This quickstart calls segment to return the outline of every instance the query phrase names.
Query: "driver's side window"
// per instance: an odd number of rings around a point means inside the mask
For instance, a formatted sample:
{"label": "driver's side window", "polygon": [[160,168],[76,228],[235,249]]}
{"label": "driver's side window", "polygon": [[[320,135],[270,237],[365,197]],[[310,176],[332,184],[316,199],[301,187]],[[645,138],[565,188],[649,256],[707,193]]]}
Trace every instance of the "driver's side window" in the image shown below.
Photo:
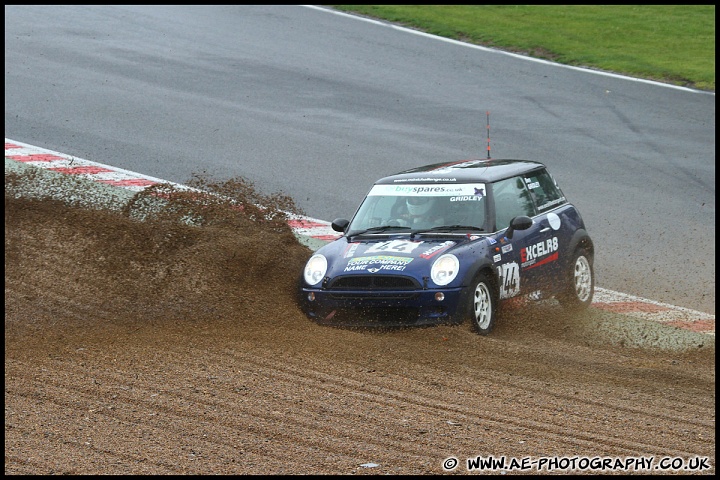
{"label": "driver's side window", "polygon": [[492,184],[495,207],[496,231],[508,227],[511,219],[517,216],[524,215],[531,217],[535,215],[535,208],[529,192],[526,187],[525,183],[521,177],[515,177],[504,180]]}

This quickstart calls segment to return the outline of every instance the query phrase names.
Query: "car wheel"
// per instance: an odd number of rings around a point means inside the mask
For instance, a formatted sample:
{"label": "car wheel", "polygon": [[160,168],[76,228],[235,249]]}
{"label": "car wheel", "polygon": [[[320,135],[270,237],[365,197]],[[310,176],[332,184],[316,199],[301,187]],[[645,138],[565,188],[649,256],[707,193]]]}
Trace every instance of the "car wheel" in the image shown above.
{"label": "car wheel", "polygon": [[494,286],[488,275],[484,273],[482,273],[475,277],[470,287],[469,306],[469,312],[470,318],[473,328],[478,334],[485,335],[489,334],[493,328],[495,323],[498,301]]}
{"label": "car wheel", "polygon": [[557,298],[565,308],[573,310],[578,310],[587,308],[592,302],[594,291],[594,274],[592,264],[588,252],[581,248],[576,251],[570,264],[570,270],[568,273],[568,285],[567,290]]}

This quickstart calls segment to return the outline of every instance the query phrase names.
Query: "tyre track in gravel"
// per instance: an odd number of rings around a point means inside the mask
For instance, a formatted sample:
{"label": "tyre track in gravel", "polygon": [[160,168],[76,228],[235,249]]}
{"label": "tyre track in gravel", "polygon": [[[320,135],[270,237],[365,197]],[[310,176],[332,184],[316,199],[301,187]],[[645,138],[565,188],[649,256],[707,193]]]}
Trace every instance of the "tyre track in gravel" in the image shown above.
{"label": "tyre track in gravel", "polygon": [[[281,370],[289,382],[296,383],[305,379],[308,385],[320,383],[320,388],[329,388],[328,384],[332,385],[333,391],[344,392],[351,392],[351,395],[366,398],[373,403],[386,403],[393,406],[397,403],[411,403],[411,407],[432,408],[442,407],[442,410],[454,412],[471,417],[476,411],[458,404],[447,402],[447,395],[434,395],[430,394],[416,395],[406,390],[400,390],[386,386],[406,383],[406,379],[398,375],[387,374],[389,379],[381,384],[371,384],[365,377],[361,380],[352,377],[358,373],[349,367],[342,375],[309,368],[306,363],[290,365],[286,357],[282,362],[268,362],[268,357],[260,355],[246,355],[242,362],[254,364],[258,367],[266,369],[268,377],[277,375]],[[677,413],[678,405],[674,402],[661,408],[665,411],[660,411],[658,406],[649,413],[643,409],[629,407],[624,404],[582,400],[578,400],[575,396],[554,392],[551,397],[556,400],[555,404],[567,406],[568,402],[581,403],[614,412],[621,411],[635,415],[644,415],[654,422],[678,420]],[[490,388],[502,385],[504,390],[514,390],[520,393],[528,393],[527,381],[519,382],[508,380],[489,385]],[[714,421],[688,420],[684,422],[695,427],[705,428],[710,432],[714,432]],[[711,418],[715,409],[714,404],[708,404],[698,412],[706,418]],[[533,405],[534,409],[551,411],[547,403],[539,406]],[[590,416],[581,413],[578,419],[580,423],[590,420]],[[547,395],[547,390],[534,389],[534,393]],[[488,412],[484,421],[490,421],[495,412]],[[491,371],[486,374],[488,380],[497,374]],[[512,423],[512,419],[508,417],[497,421]],[[446,371],[444,375],[437,375],[441,379],[449,379]],[[512,397],[512,392],[504,391],[506,397]],[[450,391],[451,385],[447,384],[445,390]]]}
{"label": "tyre track in gravel", "polygon": [[[64,387],[63,382],[44,380],[43,384],[51,387],[44,392],[43,399],[57,407],[57,411],[78,410],[78,404],[82,405],[82,411],[92,413],[94,424],[100,416],[107,425],[113,425],[118,434],[126,437],[136,430],[142,431],[142,438],[164,439],[163,444],[180,445],[184,437],[198,451],[224,452],[229,458],[241,454],[246,462],[248,453],[256,456],[256,460],[273,461],[278,465],[287,464],[284,452],[275,453],[265,447],[262,438],[272,438],[274,443],[281,440],[293,445],[294,452],[304,451],[304,455],[309,456],[320,447],[328,451],[328,446],[316,441],[308,441],[298,432],[288,435],[278,430],[277,422],[271,422],[274,428],[264,428],[263,420],[278,420],[272,416],[254,415],[232,409],[219,411],[217,407],[226,405],[205,401],[193,395],[183,395],[181,404],[187,406],[182,408],[159,405],[156,401],[141,399],[146,396],[136,388],[130,389],[137,393],[136,397],[112,398],[113,406],[106,408],[99,407],[98,393],[91,388],[76,388],[71,390]],[[127,459],[142,460],[141,455],[102,448],[101,438],[93,448],[98,452],[108,452]],[[16,389],[12,394],[27,398],[29,409],[37,398],[37,393]],[[73,384],[86,384],[90,382],[69,378],[66,370],[62,370],[58,376],[66,381],[73,380]],[[177,465],[156,461],[156,465],[178,470]],[[77,432],[64,431],[62,435],[64,443]],[[141,409],[146,417],[138,419],[133,413]],[[197,407],[204,412],[200,421],[198,416]],[[261,440],[253,441],[246,438],[253,435]],[[241,431],[242,437],[233,442],[232,438],[237,437]],[[232,420],[226,419],[226,415],[232,415]],[[338,450],[332,453],[345,453]],[[79,446],[82,441],[75,441]]]}
{"label": "tyre track in gravel", "polygon": [[[307,387],[303,391],[336,395],[352,392],[349,396],[362,405],[374,405],[376,414],[378,404],[387,407],[387,415],[391,417],[394,410],[399,408],[436,418],[449,417],[470,428],[501,427],[507,430],[510,425],[515,433],[530,430],[556,436],[558,442],[565,442],[569,446],[627,455],[638,451],[656,455],[668,454],[688,456],[695,451],[713,448],[706,442],[682,440],[688,445],[688,450],[669,450],[663,446],[626,438],[620,441],[613,437],[612,428],[606,427],[606,434],[598,435],[583,433],[588,424],[598,423],[596,417],[613,414],[619,408],[636,417],[640,423],[649,425],[633,436],[645,438],[651,425],[662,425],[666,430],[669,424],[678,423],[677,416],[667,412],[662,414],[655,409],[650,414],[610,403],[602,405],[592,401],[595,408],[592,415],[572,415],[571,422],[562,426],[551,423],[499,414],[500,405],[491,405],[484,411],[478,411],[465,406],[447,402],[442,395],[419,395],[389,388],[386,383],[370,384],[367,379],[356,380],[351,377],[352,372],[346,372],[344,377],[308,368],[307,364],[290,366],[286,357],[283,362],[269,362],[265,357],[244,355],[234,352],[230,354],[211,354],[191,346],[187,352],[165,352],[163,360],[166,367],[182,365],[181,357],[200,358],[210,365],[227,365],[229,356],[234,364],[240,358],[244,368],[252,364],[246,375],[259,375],[272,381],[272,388],[278,387],[278,383]],[[155,401],[141,400],[155,395],[162,395],[160,399],[174,397],[168,405],[198,405],[217,411],[231,411],[241,416],[242,406],[226,400],[208,400],[202,395],[186,394],[159,388],[160,382],[150,379],[141,387],[135,386],[133,390],[142,389],[136,401],[148,409],[161,409],[165,415],[179,415],[178,411],[170,406],[164,408]],[[315,423],[308,413],[317,410],[324,400],[305,395],[301,418],[289,418],[282,413],[268,414],[255,411],[253,416],[274,424],[280,422],[291,423],[294,431],[312,431]],[[672,430],[681,430],[686,425],[692,429],[702,428],[704,437],[714,442],[714,429],[712,423],[691,421],[675,426]],[[118,379],[113,372],[97,372],[93,378],[95,382],[116,384],[129,376],[120,372]],[[552,415],[552,409],[564,402],[549,403],[544,401],[542,406],[534,408],[533,416]],[[208,387],[218,396],[229,389],[220,382],[214,381]],[[352,408],[345,412],[334,412],[334,421],[340,421],[343,414],[358,417],[357,408]],[[443,452],[429,452],[426,446],[418,450],[405,450],[411,454],[433,454],[439,457]],[[379,447],[398,450],[402,446],[385,440]],[[502,382],[502,388],[521,391],[523,387]],[[358,420],[371,426],[373,419],[365,414]],[[165,370],[163,376],[181,376],[182,372]],[[278,402],[270,402],[266,410],[278,410]],[[578,410],[577,401],[574,406],[563,405],[566,411]],[[341,429],[326,433],[337,436],[347,432]],[[369,441],[361,436],[354,436],[353,442]],[[302,440],[302,435],[291,440],[296,443]],[[204,379],[194,378],[193,383],[202,383]],[[187,411],[184,415],[190,419],[194,413]],[[93,389],[85,389],[87,395],[93,395]],[[81,376],[85,373],[80,370],[72,373]],[[247,429],[251,426],[243,423],[242,428]],[[253,412],[245,412],[248,419]],[[401,442],[406,442],[408,438],[400,438]],[[569,395],[564,400],[573,400]]]}
{"label": "tyre track in gravel", "polygon": [[[338,426],[321,425],[324,439],[320,442],[312,439],[317,436],[318,426],[317,419],[323,404],[320,398],[314,406],[306,394],[303,398],[303,409],[288,416],[288,409],[293,403],[267,398],[259,404],[263,407],[258,410],[258,404],[249,409],[240,403],[224,399],[210,400],[201,395],[169,391],[163,391],[159,400],[167,399],[164,405],[148,398],[158,394],[151,379],[148,383],[131,387],[136,396],[132,397],[117,395],[113,402],[124,401],[123,407],[114,407],[115,417],[129,422],[132,416],[123,417],[123,413],[134,407],[139,408],[157,415],[157,419],[173,417],[178,419],[179,429],[169,428],[179,435],[183,433],[198,434],[193,430],[200,428],[192,422],[197,416],[196,408],[202,410],[205,416],[202,422],[218,424],[225,430],[251,433],[261,436],[265,435],[282,436],[296,448],[300,445],[308,446],[308,453],[319,448],[351,456],[359,446],[362,451],[389,450],[419,456],[432,455],[440,458],[442,451],[428,451],[427,447],[419,448],[407,438],[399,438],[399,442],[392,438],[377,439],[369,430],[365,433],[348,431],[342,424],[342,416],[361,417],[360,421],[367,425],[372,425],[373,419],[369,414],[359,415],[356,410],[350,409],[338,415],[335,408],[332,419]],[[45,399],[61,407],[73,407],[73,402],[57,402],[57,398],[84,399],[83,404],[91,404],[98,394],[91,387],[68,390],[61,382],[45,379],[42,384],[53,387],[52,391],[44,393]],[[82,378],[85,374],[80,370],[72,372],[59,366],[53,366],[53,370],[58,377],[75,374],[76,378]],[[331,440],[335,438],[351,439],[355,446],[351,449],[337,447]],[[14,389],[12,393],[29,399],[38,393]],[[168,430],[167,426],[154,425],[155,434]],[[218,442],[227,447],[235,448],[234,443]],[[105,375],[100,383],[114,382]],[[226,412],[232,412],[232,420],[225,418]],[[223,390],[217,389],[214,398],[219,397]],[[277,377],[270,377],[277,388]],[[76,383],[90,383],[87,379]],[[97,382],[98,374],[92,379]],[[195,425],[190,430],[187,425]],[[26,368],[33,367],[27,363]]]}
{"label": "tyre track in gravel", "polygon": [[[48,443],[55,443],[55,448],[62,446],[63,450],[69,445],[75,446],[79,455],[86,456],[91,453],[99,460],[108,457],[123,461],[123,465],[144,463],[154,465],[154,471],[144,468],[139,471],[133,469],[133,473],[205,473],[209,465],[198,466],[193,469],[184,464],[182,458],[177,458],[175,462],[156,460],[162,458],[166,458],[176,453],[177,448],[199,453],[193,457],[212,456],[214,467],[218,464],[218,458],[241,459],[244,464],[253,463],[260,465],[270,463],[287,467],[291,471],[301,470],[303,465],[287,459],[287,453],[280,449],[269,449],[262,441],[248,442],[224,440],[208,438],[187,440],[185,449],[181,447],[183,437],[197,437],[193,430],[198,429],[202,431],[201,426],[193,427],[192,416],[180,417],[176,419],[183,424],[172,428],[162,422],[152,426],[149,421],[133,421],[131,416],[112,415],[97,412],[92,415],[97,428],[102,428],[125,438],[131,437],[140,429],[143,435],[134,435],[144,444],[140,451],[119,451],[117,443],[105,444],[102,439],[86,438],[93,441],[75,440],[67,439],[76,432],[65,432],[55,435],[40,435],[26,427],[13,427],[24,433],[24,438],[35,439],[37,447],[34,451],[48,451]],[[302,445],[295,443],[297,437],[279,435],[272,431],[248,425],[236,424],[232,427],[243,427],[243,436],[254,435],[270,439],[274,442],[284,441],[293,443],[293,455],[309,459],[321,448],[330,452],[325,446],[308,443]],[[357,463],[352,454],[340,459],[345,464]],[[9,454],[6,458],[12,458],[19,463],[26,463],[28,460]],[[232,437],[233,429],[228,427],[219,433]],[[59,408],[73,406],[63,402],[51,401]],[[152,438],[158,442],[156,455],[152,454]],[[167,449],[167,443],[178,444],[176,449]],[[67,451],[55,453],[65,456]],[[103,417],[104,422],[99,422],[97,417]],[[232,473],[234,468],[223,472]],[[31,445],[25,443],[24,450]],[[199,437],[209,437],[204,433]],[[331,452],[338,456],[341,452]]]}
{"label": "tyre track in gravel", "polygon": [[[316,380],[324,384],[328,382],[343,390],[349,388],[353,395],[359,395],[360,391],[366,390],[368,394],[376,396],[378,401],[390,398],[408,400],[408,391],[395,389],[386,385],[403,384],[407,379],[399,374],[385,373],[386,381],[381,384],[373,385],[370,391],[367,379],[359,380],[352,378],[353,371],[348,364],[343,375],[330,373],[308,368],[307,363],[290,364],[287,358],[282,362],[272,362],[265,356],[244,354],[243,362],[252,363],[271,372],[283,371],[286,376],[294,381],[306,378],[309,384]],[[501,383],[496,377],[500,372],[490,370],[482,375],[483,377],[472,379],[478,382],[485,382],[484,387],[489,389],[500,384],[507,390],[512,389],[519,393],[551,394],[557,403],[574,402],[578,400],[575,395],[567,394],[559,390],[554,390],[546,385],[527,386],[535,382],[529,379],[515,380],[511,378],[503,379]],[[614,405],[599,401],[583,400],[583,404],[623,411],[628,413],[649,415],[657,420],[672,420],[677,418],[677,404],[673,402],[661,413],[656,409],[649,413],[642,409],[629,407],[625,404]],[[441,389],[447,391],[457,387],[457,378],[448,376],[448,372],[438,369],[435,382],[444,382]],[[714,412],[715,404],[707,402],[703,404],[694,404],[708,414]],[[424,403],[430,404],[448,396],[437,395],[426,402],[418,400],[418,406]],[[713,423],[709,421],[694,422],[697,426],[712,427]],[[241,355],[238,351],[231,355]],[[466,379],[467,375],[457,375]],[[513,396],[511,392],[504,393]],[[363,368],[359,364],[356,368]],[[423,399],[427,397],[417,397]]]}
{"label": "tyre track in gravel", "polygon": [[[350,396],[359,397],[373,404],[383,404],[393,407],[404,405],[415,410],[426,410],[435,417],[448,412],[461,417],[466,424],[479,421],[484,425],[490,423],[503,426],[514,425],[519,432],[529,428],[535,431],[543,431],[549,434],[555,434],[564,439],[574,438],[579,442],[591,442],[626,448],[636,451],[641,447],[662,449],[658,446],[641,442],[628,446],[627,442],[618,443],[614,438],[606,438],[589,435],[577,435],[590,417],[578,415],[573,419],[577,424],[561,427],[545,422],[526,420],[522,421],[512,416],[506,416],[498,413],[500,405],[486,411],[479,417],[476,410],[453,403],[448,403],[445,396],[416,395],[405,390],[399,390],[382,385],[371,385],[366,381],[353,380],[353,371],[346,371],[343,375],[331,374],[308,368],[307,364],[290,367],[286,361],[268,363],[265,356],[256,355],[246,357],[242,361],[266,368],[268,377],[277,378],[280,371],[283,372],[288,383],[298,383],[300,379],[305,379],[309,387],[330,390],[335,393],[351,392]],[[637,409],[624,409],[629,413],[648,416],[647,423],[652,426],[659,420],[666,422],[677,421],[677,414],[660,415],[654,412],[649,415]],[[710,422],[689,422],[692,426],[706,428],[706,436],[714,437],[714,425]],[[618,411],[618,406],[606,404],[602,406],[608,413]],[[522,390],[503,381],[502,386],[504,390],[510,387]],[[535,407],[533,414],[537,416],[545,409]],[[643,429],[642,436],[646,437],[648,429]],[[674,454],[680,455],[689,453],[679,451]],[[407,383],[398,378],[398,384]],[[712,409],[708,409],[707,413],[712,415]],[[601,406],[595,401],[595,406]]]}
{"label": "tyre track in gravel", "polygon": [[[512,426],[517,433],[530,429],[556,436],[559,443],[596,450],[601,444],[606,452],[625,455],[640,451],[656,454],[690,455],[693,451],[708,450],[708,445],[702,442],[694,442],[687,451],[678,450],[668,451],[661,446],[640,442],[617,441],[610,435],[577,435],[586,421],[594,421],[592,417],[575,415],[573,424],[563,427],[550,423],[527,420],[521,421],[515,416],[499,415],[500,404],[480,412],[452,403],[446,403],[442,395],[421,396],[387,387],[402,382],[400,375],[388,375],[382,383],[370,384],[365,376],[362,380],[353,380],[351,371],[342,376],[307,368],[307,362],[292,366],[286,357],[282,362],[271,361],[259,351],[255,355],[241,354],[236,350],[219,354],[211,354],[194,346],[184,351],[166,351],[163,358],[166,375],[182,377],[183,358],[203,358],[203,363],[214,365],[228,365],[228,357],[235,361],[240,357],[243,365],[253,365],[246,373],[264,376],[276,385],[280,381],[290,384],[304,384],[308,391],[332,393],[353,392],[349,395],[362,403],[425,412],[428,416],[439,417],[451,413],[455,419],[474,428],[492,426],[496,428]],[[610,414],[619,409],[638,417],[647,417],[645,423],[650,426],[660,421],[663,426],[678,420],[671,412],[678,407],[670,404],[663,415],[655,408],[649,415],[643,411],[609,403],[592,402],[593,406],[601,408]],[[45,301],[51,300],[55,304],[46,306],[49,311],[61,311],[75,319],[81,318],[88,313],[83,305],[60,293],[44,291]],[[164,391],[164,395],[172,394],[179,404],[201,405],[218,410],[238,412],[238,405],[206,400],[196,395],[184,395],[178,392]],[[419,449],[402,449],[402,442],[408,442],[409,438],[400,438],[400,444],[387,443],[373,444],[377,448],[391,449],[413,455],[433,455],[439,459],[443,451],[431,451],[425,446]],[[254,410],[243,413],[248,423],[233,425],[252,432],[252,418],[262,418],[268,422],[289,421],[287,416],[262,414]],[[535,417],[541,412],[552,414],[551,410],[561,403],[576,400],[570,395],[564,395],[535,407]],[[313,421],[293,419],[292,430],[310,432],[314,427]],[[119,372],[120,378],[108,377],[108,371],[95,373],[94,382],[100,376],[102,383],[118,383],[128,376]],[[706,429],[703,435],[714,440],[713,425],[706,422],[687,422],[692,426]],[[514,385],[513,379],[500,382],[504,391],[512,389],[518,392],[527,392],[525,384]],[[96,318],[111,319],[112,311],[93,310]],[[149,397],[158,384],[150,380],[142,397]],[[296,445],[304,442],[304,434],[286,439]],[[147,409],[158,408],[157,402],[137,401]],[[492,389],[501,385],[493,385],[490,378],[475,378],[489,383],[485,388]],[[78,392],[65,391],[60,397],[76,398]],[[52,371],[68,373],[61,365],[54,365]],[[163,411],[167,415],[178,415],[177,411],[169,407]],[[80,379],[88,373],[81,369],[73,373]],[[354,436],[352,441],[369,443],[367,438]],[[309,399],[306,395],[303,416],[308,414]],[[367,415],[360,419],[364,424],[372,424],[372,419]],[[38,294],[37,289],[25,284],[26,290]],[[193,413],[188,411],[184,417],[191,420]],[[707,409],[708,418],[712,418],[714,411]],[[336,437],[344,431],[329,432]],[[86,389],[85,394],[92,395],[94,390]],[[497,372],[489,372],[486,376],[492,377]],[[512,393],[505,392],[505,397],[513,397]],[[170,373],[167,367],[179,369]],[[601,413],[596,408],[593,417]],[[565,403],[564,409],[572,409]],[[261,428],[256,434],[264,433]],[[535,391],[542,394],[542,388]],[[46,380],[43,384],[53,384]]]}
{"label": "tyre track in gravel", "polygon": [[[566,442],[571,446],[596,447],[603,445],[614,451],[626,454],[636,451],[651,451],[656,454],[664,452],[662,446],[638,442],[618,442],[610,436],[578,435],[584,423],[601,414],[597,408],[604,409],[608,415],[618,410],[622,410],[635,416],[645,416],[647,425],[655,425],[660,421],[662,425],[678,420],[672,412],[677,410],[677,405],[670,404],[662,415],[656,407],[650,414],[643,411],[609,403],[591,402],[595,408],[593,416],[574,416],[572,424],[562,427],[549,423],[526,420],[521,422],[514,416],[498,415],[497,410],[500,406],[480,412],[442,401],[444,396],[418,396],[386,387],[401,380],[396,374],[393,380],[370,386],[366,377],[363,381],[309,369],[306,363],[292,367],[286,359],[282,362],[269,362],[259,351],[257,355],[243,355],[242,363],[255,365],[250,371],[256,374],[263,369],[266,377],[276,383],[281,379],[288,383],[304,383],[308,390],[330,393],[352,392],[351,396],[369,404],[425,411],[428,415],[437,416],[449,413],[474,427],[489,424],[506,428],[510,425],[519,433],[528,428],[557,436],[559,441]],[[181,357],[204,358],[206,363],[218,365],[227,364],[227,354],[210,354],[192,348],[188,351],[165,353],[164,359],[165,367],[184,364]],[[45,290],[46,300],[52,298],[57,304],[51,307],[49,311],[61,309],[67,316],[76,307],[78,312],[71,317],[81,318],[87,311],[82,305],[65,296],[55,292],[49,295]],[[175,392],[164,392],[173,394],[180,402],[223,409],[227,411],[237,411],[237,405],[226,405],[191,396],[187,397]],[[566,402],[577,402],[572,395],[561,395],[554,400],[535,407],[535,416],[540,412],[553,413],[552,409],[564,402],[564,409],[570,410]],[[708,430],[702,433],[705,438],[714,438],[712,423],[688,421],[687,425]],[[704,450],[709,446],[699,441],[687,451],[675,450],[664,454],[687,455],[693,451]],[[501,381],[504,391],[511,388],[518,392],[527,392],[526,385],[514,385],[512,380]],[[293,428],[313,429],[312,422],[295,421]],[[94,316],[101,318],[111,318],[113,312],[94,309]],[[268,422],[287,421],[287,417],[271,415],[264,417]],[[426,446],[419,450],[409,450],[405,453],[419,455],[429,453]],[[709,407],[705,413],[711,418],[715,412]],[[366,416],[360,420],[366,423],[372,423],[372,419]],[[237,360],[239,353],[235,350],[230,356]],[[383,447],[397,449],[398,445],[387,444]],[[154,402],[146,403],[144,407],[157,406]],[[301,441],[304,436],[293,438],[293,442]],[[489,383],[488,390],[500,386]],[[104,378],[105,383],[119,380]],[[182,371],[175,371],[175,375],[182,376]],[[99,373],[107,378],[107,371]],[[177,413],[167,409],[166,414]],[[439,457],[442,452],[432,452]],[[29,291],[36,290],[27,285]],[[148,385],[148,396],[152,387]],[[542,388],[535,391],[542,394]],[[363,438],[353,438],[357,442]],[[505,393],[506,398],[513,394]],[[82,377],[82,370],[77,375]]]}

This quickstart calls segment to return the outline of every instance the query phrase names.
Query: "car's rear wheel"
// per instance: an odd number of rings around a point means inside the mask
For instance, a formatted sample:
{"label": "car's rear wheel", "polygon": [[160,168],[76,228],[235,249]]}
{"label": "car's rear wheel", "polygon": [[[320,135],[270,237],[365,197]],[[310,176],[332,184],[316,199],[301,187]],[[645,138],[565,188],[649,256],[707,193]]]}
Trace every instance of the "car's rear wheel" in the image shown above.
{"label": "car's rear wheel", "polygon": [[486,273],[479,273],[470,286],[469,307],[469,313],[471,322],[474,330],[481,335],[488,335],[492,330],[495,324],[498,300],[496,291],[490,278]]}
{"label": "car's rear wheel", "polygon": [[568,274],[568,286],[566,290],[558,299],[564,308],[572,310],[579,310],[587,308],[592,302],[594,291],[594,274],[591,259],[587,250],[583,248],[578,248],[573,257]]}

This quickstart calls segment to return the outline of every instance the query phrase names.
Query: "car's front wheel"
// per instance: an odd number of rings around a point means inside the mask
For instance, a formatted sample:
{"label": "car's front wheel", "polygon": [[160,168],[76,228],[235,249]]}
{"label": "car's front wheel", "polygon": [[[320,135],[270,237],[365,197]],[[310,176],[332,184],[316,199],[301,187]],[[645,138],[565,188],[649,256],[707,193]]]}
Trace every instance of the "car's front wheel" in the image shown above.
{"label": "car's front wheel", "polygon": [[594,274],[591,259],[587,250],[580,248],[575,252],[568,274],[568,285],[567,290],[557,298],[565,308],[573,310],[580,310],[586,308],[591,304],[594,293]]}
{"label": "car's front wheel", "polygon": [[474,330],[481,335],[488,335],[492,330],[494,326],[496,318],[498,299],[490,277],[485,273],[479,273],[470,285],[469,308],[469,312],[472,325]]}

